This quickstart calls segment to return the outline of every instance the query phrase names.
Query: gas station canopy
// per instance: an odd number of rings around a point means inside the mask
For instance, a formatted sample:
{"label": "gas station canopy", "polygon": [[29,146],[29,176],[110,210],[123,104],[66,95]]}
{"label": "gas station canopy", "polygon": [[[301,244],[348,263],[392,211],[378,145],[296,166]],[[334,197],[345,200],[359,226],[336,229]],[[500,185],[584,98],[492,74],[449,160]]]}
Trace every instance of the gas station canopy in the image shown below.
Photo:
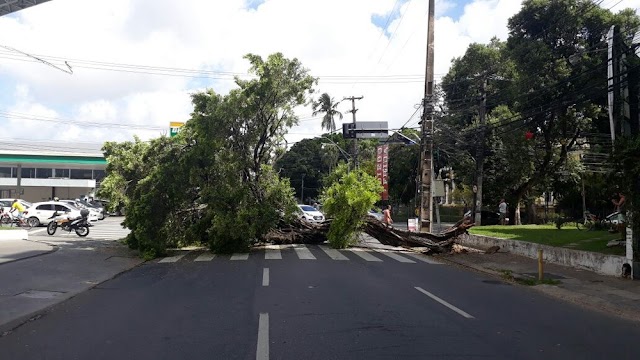
{"label": "gas station canopy", "polygon": [[3,16],[33,6],[49,1],[50,0],[0,0],[0,16]]}

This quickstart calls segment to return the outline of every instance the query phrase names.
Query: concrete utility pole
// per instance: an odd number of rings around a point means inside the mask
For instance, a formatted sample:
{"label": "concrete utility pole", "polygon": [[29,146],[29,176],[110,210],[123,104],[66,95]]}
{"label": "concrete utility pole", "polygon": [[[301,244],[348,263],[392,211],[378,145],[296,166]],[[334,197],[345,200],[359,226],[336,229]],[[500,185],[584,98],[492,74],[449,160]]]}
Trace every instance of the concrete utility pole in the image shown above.
{"label": "concrete utility pole", "polygon": [[476,155],[476,181],[477,191],[475,195],[476,196],[475,209],[475,218],[474,220],[477,225],[481,225],[481,218],[483,186],[484,149],[486,117],[486,93],[487,79],[485,78],[482,83],[481,90],[481,97],[478,111],[479,113],[479,132]]}
{"label": "concrete utility pole", "polygon": [[421,142],[420,185],[421,206],[420,209],[420,231],[425,232],[431,232],[433,215],[432,213],[433,195],[432,191],[433,177],[433,126],[434,96],[433,97],[434,84],[434,0],[429,0],[428,19],[428,26],[426,60],[425,92],[423,102],[423,112],[421,124],[422,130]]}
{"label": "concrete utility pole", "polygon": [[[350,100],[352,103],[352,110],[346,111],[352,113],[353,123],[355,128],[356,120],[356,113],[358,109],[355,108],[355,100],[359,100],[363,99],[363,96],[356,97],[352,96],[353,97],[346,97],[342,100]],[[354,168],[357,168],[358,156],[357,137],[353,139],[353,152],[354,164]]]}

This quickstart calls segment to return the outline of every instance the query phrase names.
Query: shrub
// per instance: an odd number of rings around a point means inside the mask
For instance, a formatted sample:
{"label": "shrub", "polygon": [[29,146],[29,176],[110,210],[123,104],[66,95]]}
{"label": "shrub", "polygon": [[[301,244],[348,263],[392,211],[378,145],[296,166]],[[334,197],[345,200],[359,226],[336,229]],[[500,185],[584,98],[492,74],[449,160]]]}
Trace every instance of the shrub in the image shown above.
{"label": "shrub", "polygon": [[356,232],[361,225],[367,213],[380,198],[379,194],[383,190],[377,179],[360,169],[349,172],[346,164],[342,164],[327,178],[329,186],[323,193],[322,197],[325,210],[328,216],[333,219],[327,236],[332,247],[337,248],[344,248],[354,242]]}

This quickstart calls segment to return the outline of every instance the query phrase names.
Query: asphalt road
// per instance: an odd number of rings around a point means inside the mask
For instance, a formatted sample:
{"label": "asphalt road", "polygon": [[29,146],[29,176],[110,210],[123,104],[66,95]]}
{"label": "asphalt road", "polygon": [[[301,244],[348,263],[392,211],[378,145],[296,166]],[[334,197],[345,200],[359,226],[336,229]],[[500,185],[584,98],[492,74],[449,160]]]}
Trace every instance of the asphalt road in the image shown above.
{"label": "asphalt road", "polygon": [[430,264],[404,254],[395,259],[381,253],[372,253],[379,261],[367,261],[353,252],[340,252],[347,260],[334,260],[319,247],[309,247],[311,260],[308,252],[289,249],[266,254],[256,250],[245,260],[231,260],[228,256],[196,260],[200,253],[188,253],[185,257],[147,263],[56,306],[43,316],[0,338],[0,359],[324,359],[624,359],[637,358],[637,340],[640,336],[640,326],[552,299],[526,287],[508,285],[482,275],[446,265]]}

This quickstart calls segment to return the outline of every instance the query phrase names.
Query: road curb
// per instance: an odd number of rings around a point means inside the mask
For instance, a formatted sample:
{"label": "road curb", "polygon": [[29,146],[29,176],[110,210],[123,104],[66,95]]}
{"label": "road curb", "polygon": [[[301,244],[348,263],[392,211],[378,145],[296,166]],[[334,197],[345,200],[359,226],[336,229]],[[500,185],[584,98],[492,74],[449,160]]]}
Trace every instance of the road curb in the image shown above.
{"label": "road curb", "polygon": [[59,246],[57,245],[38,241],[23,239],[20,240],[25,241],[36,243],[42,243],[44,244],[52,247],[52,249],[42,253],[28,256],[0,263],[0,266],[17,262],[42,256],[50,254],[55,252],[59,250]]}

